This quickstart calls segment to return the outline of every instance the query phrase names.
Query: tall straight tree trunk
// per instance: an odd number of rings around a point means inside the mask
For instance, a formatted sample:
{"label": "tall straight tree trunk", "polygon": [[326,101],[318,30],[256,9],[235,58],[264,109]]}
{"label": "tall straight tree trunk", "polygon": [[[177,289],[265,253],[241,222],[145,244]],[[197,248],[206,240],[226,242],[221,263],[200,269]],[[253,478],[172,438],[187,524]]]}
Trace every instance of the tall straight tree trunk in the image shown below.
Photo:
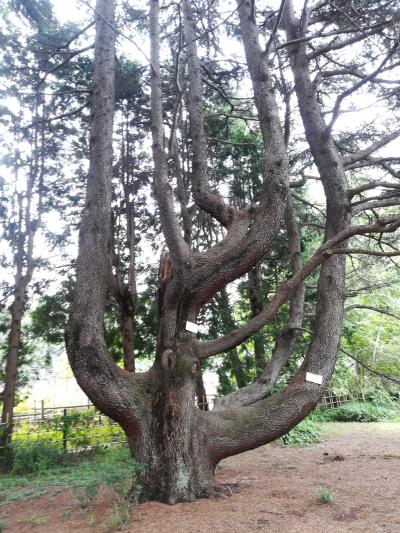
{"label": "tall straight tree trunk", "polygon": [[[2,446],[11,439],[18,373],[19,354],[21,347],[21,328],[26,306],[27,289],[32,279],[34,268],[33,254],[36,233],[40,225],[43,203],[44,155],[44,127],[43,122],[40,126],[35,126],[31,134],[30,142],[31,146],[30,163],[26,178],[26,189],[24,194],[18,193],[18,215],[17,234],[14,245],[15,249],[14,259],[15,277],[13,296],[13,301],[10,308],[11,319],[6,362],[1,421],[5,425],[5,430],[0,436]],[[36,119],[40,119],[39,110],[39,105],[44,103],[38,97],[35,102],[34,115]],[[33,221],[33,209],[34,197],[36,197],[36,219]],[[18,182],[18,169],[15,178]]]}
{"label": "tall straight tree trunk", "polygon": [[8,342],[8,348],[5,373],[5,384],[3,394],[3,404],[1,422],[10,426],[6,430],[4,437],[7,442],[9,440],[13,418],[14,407],[17,377],[18,357],[21,340],[21,324],[24,312],[24,307],[25,289],[22,283],[19,286],[15,287],[14,300],[11,306],[11,324]]}
{"label": "tall straight tree trunk", "polygon": [[[248,278],[249,294],[251,314],[253,318],[262,311],[263,306],[262,289],[260,279],[260,265],[257,265],[248,272]],[[264,336],[261,332],[257,332],[253,337],[255,366],[256,370],[256,375],[259,376],[262,372],[265,366],[266,361]]]}
{"label": "tall straight tree trunk", "polygon": [[135,372],[134,342],[135,333],[134,328],[134,316],[130,309],[126,310],[125,306],[121,306],[121,327],[122,333],[123,353],[123,357],[124,369],[130,372]]}

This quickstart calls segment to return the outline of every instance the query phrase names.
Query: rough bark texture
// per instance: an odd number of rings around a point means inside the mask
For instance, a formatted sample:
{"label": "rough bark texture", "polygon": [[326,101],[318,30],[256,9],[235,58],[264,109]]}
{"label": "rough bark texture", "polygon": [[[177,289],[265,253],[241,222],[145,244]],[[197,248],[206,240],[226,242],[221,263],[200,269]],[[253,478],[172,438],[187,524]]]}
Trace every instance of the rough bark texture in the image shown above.
{"label": "rough bark texture", "polygon": [[[24,312],[24,307],[25,289],[22,285],[15,288],[14,299],[11,308],[11,324],[8,342],[8,348],[5,372],[5,380],[3,394],[3,401],[1,422],[7,424],[12,424],[14,408],[17,377],[18,355],[21,339],[21,323]],[[11,431],[11,427],[6,431],[8,436]]]}
{"label": "rough bark texture", "polygon": [[[270,360],[264,369],[259,380],[264,385],[267,392],[271,391],[282,369],[286,364],[294,348],[299,329],[302,325],[304,311],[305,285],[301,282],[290,301],[289,318],[287,323],[277,340]],[[291,198],[289,197],[287,203],[285,214],[285,224],[287,233],[292,273],[294,274],[300,271],[302,267],[300,244],[300,237],[294,212]]]}
{"label": "rough bark texture", "polygon": [[112,139],[114,104],[114,51],[115,33],[112,27],[114,20],[114,1],[98,0],[96,7],[96,40],[93,73],[90,127],[90,162],[85,207],[83,212],[79,240],[79,251],[77,263],[77,277],[73,303],[66,331],[66,345],[71,366],[80,385],[93,402],[104,412],[121,422],[124,428],[137,424],[138,414],[134,407],[132,388],[122,370],[114,364],[106,350],[103,335],[103,324],[105,297],[109,284],[109,257],[111,213]]}

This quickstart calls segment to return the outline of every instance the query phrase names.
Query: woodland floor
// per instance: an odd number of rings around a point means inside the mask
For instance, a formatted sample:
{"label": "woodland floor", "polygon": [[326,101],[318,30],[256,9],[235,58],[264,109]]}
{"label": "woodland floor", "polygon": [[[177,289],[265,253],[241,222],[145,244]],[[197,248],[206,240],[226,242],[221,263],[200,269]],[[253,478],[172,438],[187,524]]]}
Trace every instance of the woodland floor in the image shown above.
{"label": "woodland floor", "polygon": [[[321,443],[304,448],[287,448],[275,445],[269,445],[224,461],[217,472],[218,482],[237,484],[240,491],[229,498],[204,500],[172,506],[155,503],[148,503],[136,506],[126,531],[142,533],[222,533],[263,531],[267,532],[336,533],[346,532],[400,533],[400,423],[342,424],[326,424],[327,431]],[[0,522],[6,527],[1,531],[49,533],[94,532],[115,531],[121,517],[115,506],[116,496],[106,490],[100,492],[96,501],[85,510],[79,509],[72,492],[60,488],[30,500],[14,502],[0,508]],[[329,489],[334,499],[331,503],[323,504],[318,502],[317,495],[321,488]]]}

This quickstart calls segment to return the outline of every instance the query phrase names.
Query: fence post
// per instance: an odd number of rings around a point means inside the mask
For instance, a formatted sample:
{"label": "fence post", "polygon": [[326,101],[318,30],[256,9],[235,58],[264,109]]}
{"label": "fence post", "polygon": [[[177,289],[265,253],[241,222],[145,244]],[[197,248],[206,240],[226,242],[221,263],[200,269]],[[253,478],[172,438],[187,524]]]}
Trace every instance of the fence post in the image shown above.
{"label": "fence post", "polygon": [[4,445],[6,449],[11,443],[13,428],[13,422],[12,418],[10,421],[10,413],[6,412],[6,419],[4,428],[5,430],[5,434]]}
{"label": "fence post", "polygon": [[66,420],[67,412],[67,408],[64,408],[63,413],[64,419],[62,428],[63,436],[62,434],[63,446],[63,451],[66,452],[67,450],[67,425]]}
{"label": "fence post", "polygon": [[44,400],[41,400],[41,417],[43,421],[45,417],[44,414]]}

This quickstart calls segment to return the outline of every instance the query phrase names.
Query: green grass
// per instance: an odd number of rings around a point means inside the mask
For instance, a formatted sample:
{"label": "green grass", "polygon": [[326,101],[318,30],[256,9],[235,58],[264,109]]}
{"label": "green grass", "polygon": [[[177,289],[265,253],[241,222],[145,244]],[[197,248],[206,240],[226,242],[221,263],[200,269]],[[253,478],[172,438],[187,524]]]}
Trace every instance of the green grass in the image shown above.
{"label": "green grass", "polygon": [[0,507],[10,502],[34,498],[58,488],[71,488],[79,501],[79,504],[84,507],[87,501],[96,497],[98,488],[103,485],[112,486],[118,493],[127,490],[135,476],[141,470],[140,465],[131,458],[129,451],[126,446],[118,446],[108,449],[89,452],[84,455],[76,456],[66,455],[62,463],[50,465],[45,469],[37,471],[33,474],[27,474],[22,477],[12,472],[0,476]]}
{"label": "green grass", "polygon": [[318,502],[324,504],[328,504],[333,502],[333,495],[331,491],[329,489],[325,488],[320,488],[316,494],[316,498]]}

